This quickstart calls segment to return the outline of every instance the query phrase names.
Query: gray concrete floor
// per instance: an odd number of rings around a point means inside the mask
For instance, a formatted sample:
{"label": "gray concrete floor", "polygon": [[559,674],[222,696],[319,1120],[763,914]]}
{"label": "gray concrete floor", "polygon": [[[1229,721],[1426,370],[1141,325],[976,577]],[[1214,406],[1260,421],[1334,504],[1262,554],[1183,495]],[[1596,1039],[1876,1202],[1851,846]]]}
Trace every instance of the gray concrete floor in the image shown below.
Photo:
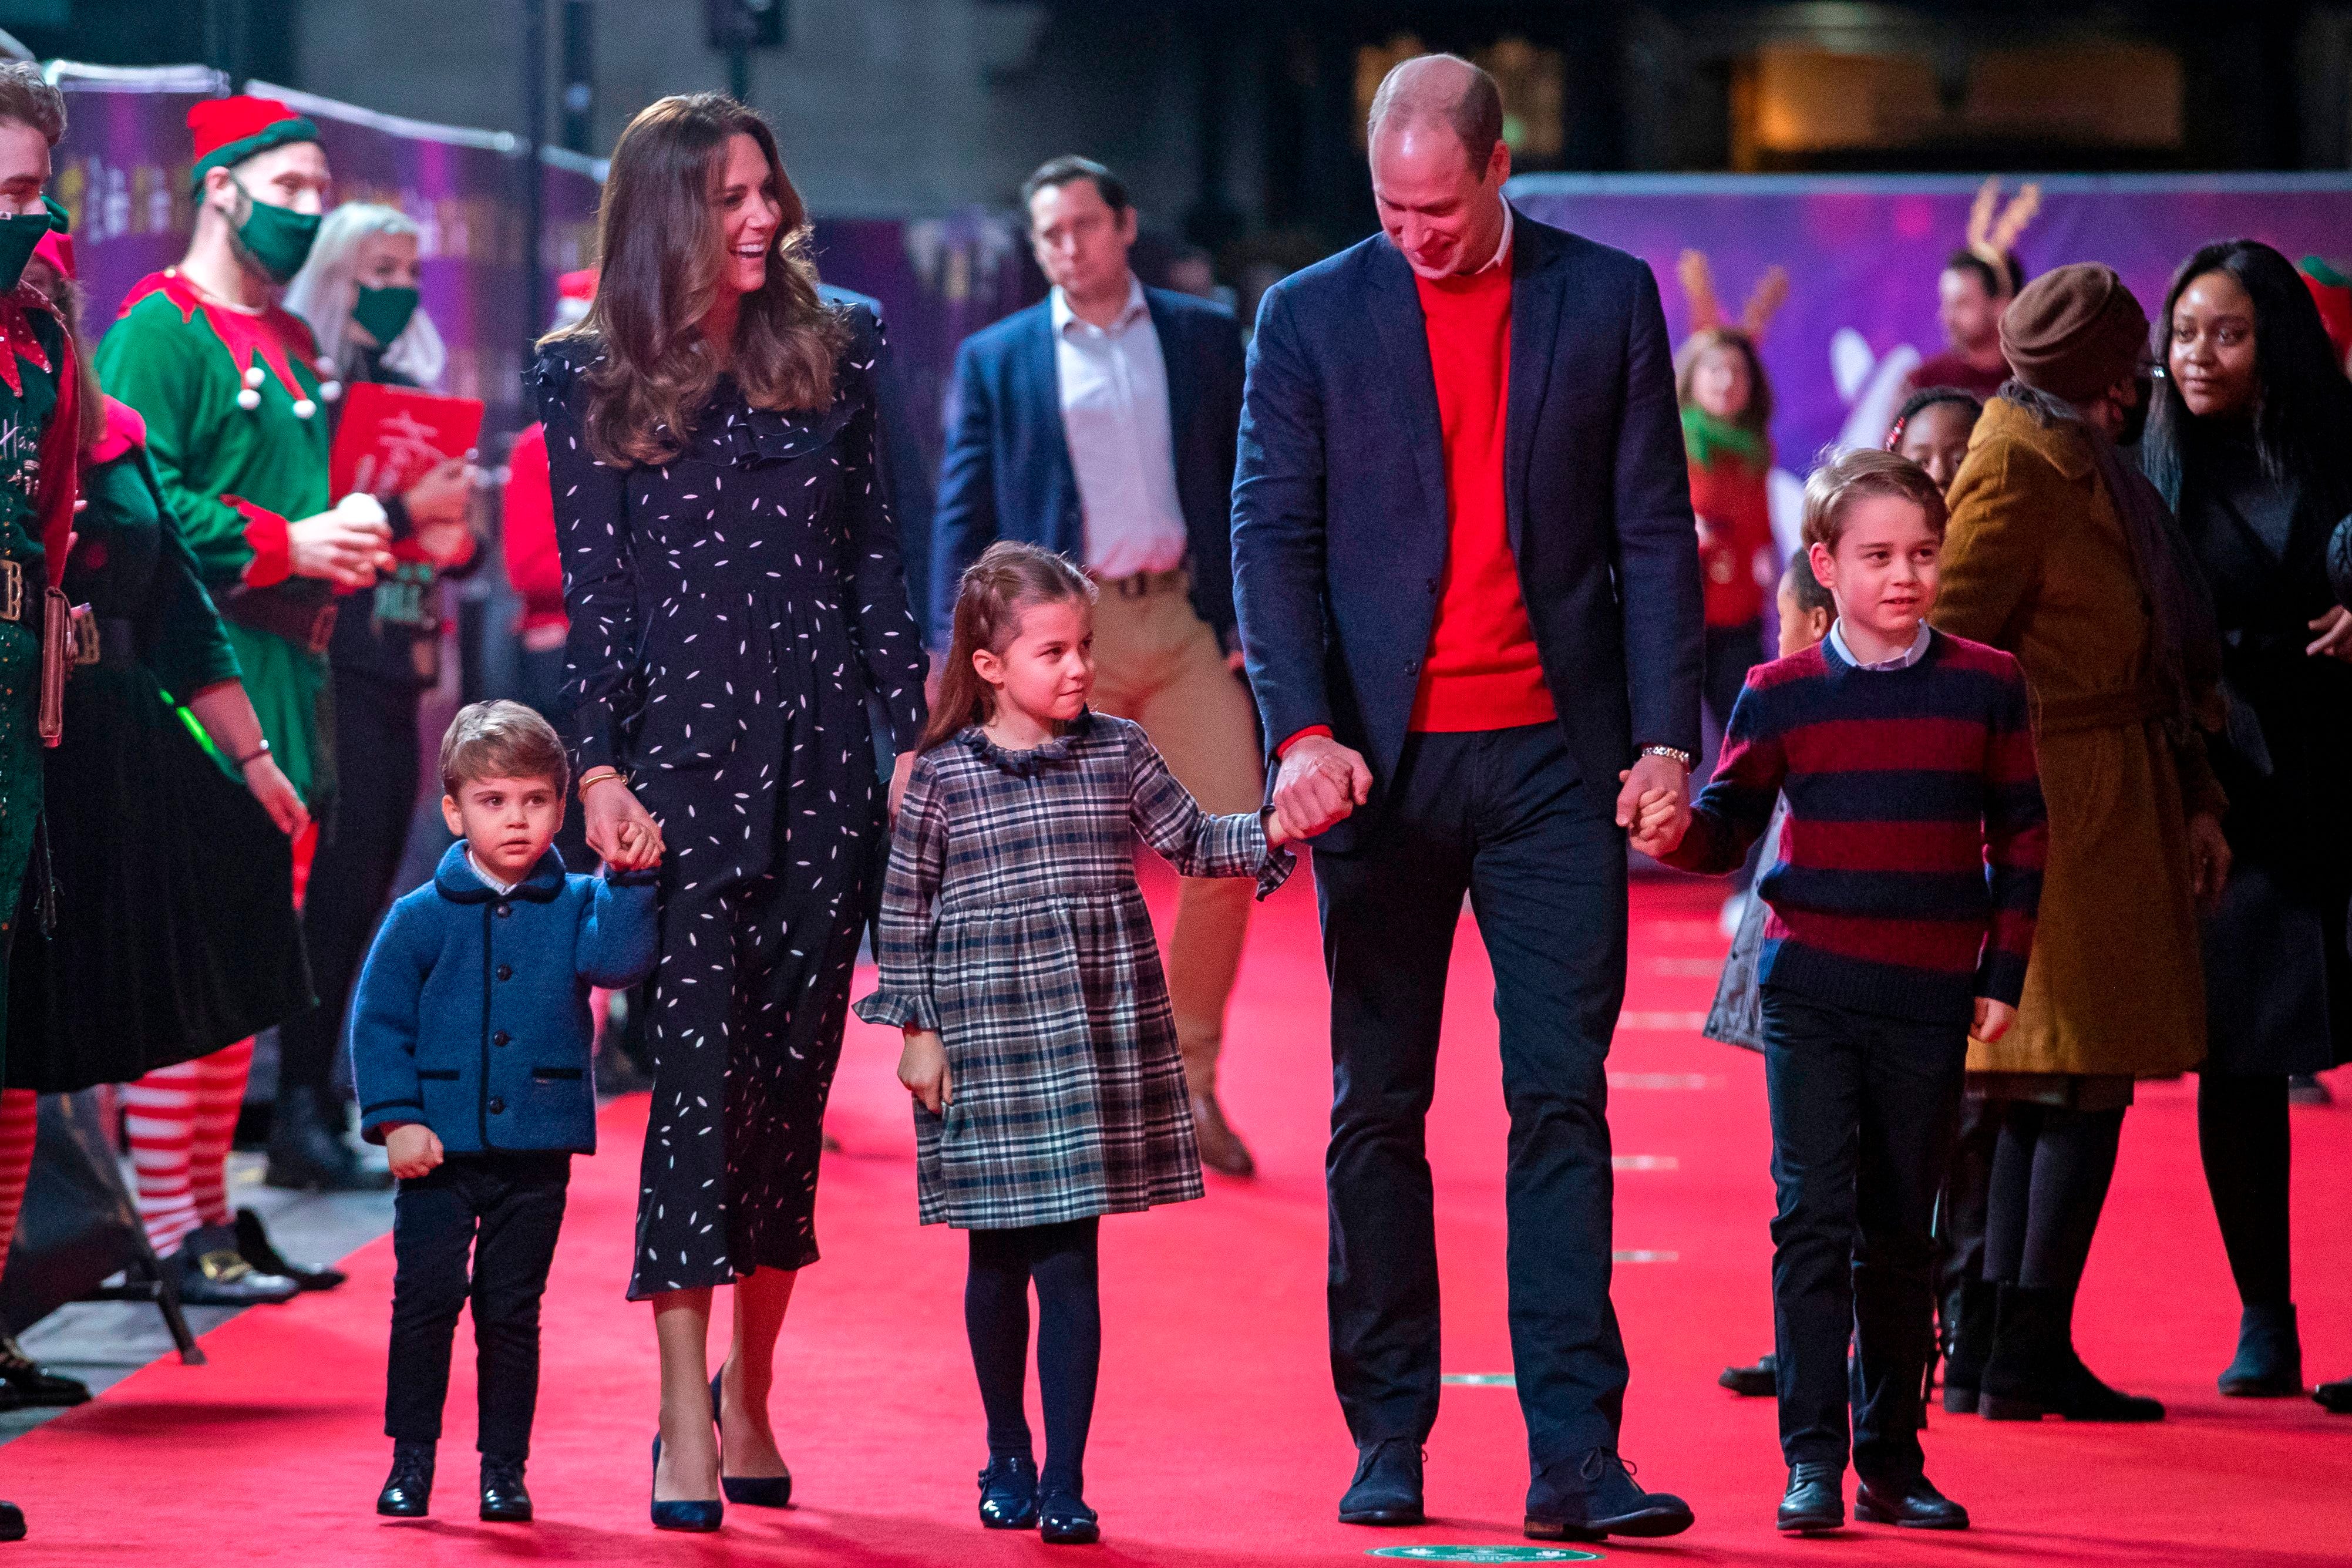
{"label": "gray concrete floor", "polygon": [[[233,1154],[228,1170],[233,1206],[252,1208],[263,1216],[279,1250],[294,1263],[316,1268],[331,1264],[391,1230],[393,1212],[391,1193],[308,1194],[269,1187],[262,1183],[264,1159],[257,1152]],[[19,1335],[19,1342],[28,1355],[53,1372],[82,1380],[99,1394],[150,1363],[176,1353],[161,1315],[153,1305],[128,1302],[77,1302],[61,1308]],[[53,1409],[0,1413],[0,1443],[5,1443],[61,1413]],[[266,1306],[247,1309],[189,1308],[186,1313],[192,1331],[200,1337],[244,1310],[272,1310]],[[385,1158],[380,1148],[362,1147],[361,1159],[381,1168]]]}

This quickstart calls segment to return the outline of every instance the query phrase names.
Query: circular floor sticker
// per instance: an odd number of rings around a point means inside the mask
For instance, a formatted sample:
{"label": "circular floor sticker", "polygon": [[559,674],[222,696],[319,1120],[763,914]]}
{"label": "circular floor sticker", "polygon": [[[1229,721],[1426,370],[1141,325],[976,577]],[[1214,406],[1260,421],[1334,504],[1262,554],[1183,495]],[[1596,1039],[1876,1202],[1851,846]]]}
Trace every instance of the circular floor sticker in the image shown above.
{"label": "circular floor sticker", "polygon": [[1567,1548],[1516,1545],[1417,1545],[1373,1549],[1366,1554],[1377,1557],[1427,1562],[1484,1563],[1543,1563],[1603,1560],[1604,1553]]}

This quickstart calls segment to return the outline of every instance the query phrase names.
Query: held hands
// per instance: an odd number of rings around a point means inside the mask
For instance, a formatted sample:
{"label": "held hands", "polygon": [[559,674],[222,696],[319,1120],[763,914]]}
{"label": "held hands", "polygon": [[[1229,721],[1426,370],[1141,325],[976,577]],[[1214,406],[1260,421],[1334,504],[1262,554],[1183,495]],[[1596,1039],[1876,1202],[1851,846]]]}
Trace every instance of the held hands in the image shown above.
{"label": "held hands", "polygon": [[1690,820],[1687,773],[1680,763],[1673,758],[1644,754],[1619,775],[1622,785],[1617,804],[1616,825],[1631,831],[1633,847],[1654,858],[1663,857],[1677,847],[1687,831]]}
{"label": "held hands", "polygon": [[2321,616],[2308,623],[2309,628],[2319,635],[2306,647],[2306,654],[2352,661],[2352,611],[2339,605],[2332,607]]}
{"label": "held hands", "polygon": [[2188,825],[2192,864],[2192,891],[2199,912],[2209,915],[2217,910],[2231,868],[2231,853],[2219,818],[2210,814],[2200,814],[2190,818]]}
{"label": "held hands", "polygon": [[1970,1035],[1972,1038],[1989,1044],[1996,1042],[2006,1034],[2015,1020],[2017,1011],[2009,1005],[1983,997],[1975,998]]}
{"label": "held hands", "polygon": [[616,778],[592,784],[581,795],[585,837],[590,848],[615,870],[629,871],[647,869],[661,863],[664,846],[659,826],[636,798],[626,782]]}
{"label": "held hands", "polygon": [[392,1174],[402,1179],[420,1179],[444,1162],[444,1145],[430,1128],[419,1123],[408,1123],[396,1128],[387,1134],[386,1146]]}
{"label": "held hands", "polygon": [[265,752],[247,764],[242,771],[247,789],[266,810],[279,831],[290,837],[299,834],[310,823],[310,815],[298,792],[270,754]]}
{"label": "held hands", "polygon": [[349,495],[331,510],[288,524],[290,572],[295,575],[323,579],[341,589],[355,590],[373,586],[379,574],[391,571],[394,563],[389,547],[391,531],[380,503],[368,495]]}
{"label": "held hands", "polygon": [[1283,754],[1272,801],[1286,837],[1308,838],[1324,831],[1368,802],[1371,785],[1371,773],[1361,755],[1328,736],[1309,735],[1297,740]]}
{"label": "held hands", "polygon": [[910,750],[899,753],[895,761],[887,790],[887,822],[895,829],[917,754]]}
{"label": "held hands", "polygon": [[937,1031],[909,1027],[905,1030],[902,1055],[898,1072],[899,1081],[927,1110],[937,1116],[953,1100],[949,1067],[942,1038]]}

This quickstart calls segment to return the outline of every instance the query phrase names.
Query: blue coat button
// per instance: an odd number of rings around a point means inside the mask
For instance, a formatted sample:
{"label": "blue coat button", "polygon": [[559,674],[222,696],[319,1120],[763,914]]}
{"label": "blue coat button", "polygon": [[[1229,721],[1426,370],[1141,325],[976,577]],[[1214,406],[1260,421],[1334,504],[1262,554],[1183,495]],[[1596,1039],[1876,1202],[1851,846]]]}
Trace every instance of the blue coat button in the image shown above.
{"label": "blue coat button", "polygon": [[501,1114],[505,1108],[502,1099],[493,1098],[488,1103],[487,1109],[492,1114]]}

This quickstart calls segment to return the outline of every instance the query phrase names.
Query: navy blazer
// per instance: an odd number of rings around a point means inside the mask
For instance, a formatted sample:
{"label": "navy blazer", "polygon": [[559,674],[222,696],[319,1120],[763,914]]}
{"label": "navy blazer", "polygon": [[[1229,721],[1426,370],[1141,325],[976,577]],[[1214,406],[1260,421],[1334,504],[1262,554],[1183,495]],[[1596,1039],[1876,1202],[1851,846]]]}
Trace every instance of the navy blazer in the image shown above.
{"label": "navy blazer", "polygon": [[[1084,561],[1084,514],[1064,430],[1050,301],[1043,300],[969,337],[958,349],[947,442],[933,520],[931,630],[940,647],[948,640],[957,587],[962,572],[999,538],[1029,542]],[[1221,306],[1177,292],[1146,288],[1146,302],[1166,368],[1177,494],[1189,533],[1192,601],[1202,619],[1229,645],[1234,625],[1229,510],[1244,374],[1241,337],[1232,314]]]}
{"label": "navy blazer", "polygon": [[472,872],[462,838],[441,858],[434,880],[395,901],[371,948],[351,1009],[350,1043],[363,1137],[381,1143],[389,1125],[420,1121],[437,1134],[446,1153],[516,1151],[593,1152],[596,1139],[590,987],[624,988],[646,977],[656,962],[657,874],[650,870],[603,878],[568,874],[552,847],[512,893],[501,896]]}
{"label": "navy blazer", "polygon": [[[1319,725],[1366,757],[1379,792],[1396,769],[1433,622],[1448,545],[1444,443],[1424,321],[1411,267],[1381,235],[1281,280],[1264,297],[1250,355],[1232,510],[1235,584],[1243,645],[1270,746]],[[1515,214],[1505,465],[1506,522],[1547,684],[1582,778],[1612,795],[1638,744],[1699,752],[1703,622],[1693,514],[1666,331],[1654,279],[1639,258]],[[1344,852],[1355,845],[1362,812],[1318,838],[1317,847]]]}

